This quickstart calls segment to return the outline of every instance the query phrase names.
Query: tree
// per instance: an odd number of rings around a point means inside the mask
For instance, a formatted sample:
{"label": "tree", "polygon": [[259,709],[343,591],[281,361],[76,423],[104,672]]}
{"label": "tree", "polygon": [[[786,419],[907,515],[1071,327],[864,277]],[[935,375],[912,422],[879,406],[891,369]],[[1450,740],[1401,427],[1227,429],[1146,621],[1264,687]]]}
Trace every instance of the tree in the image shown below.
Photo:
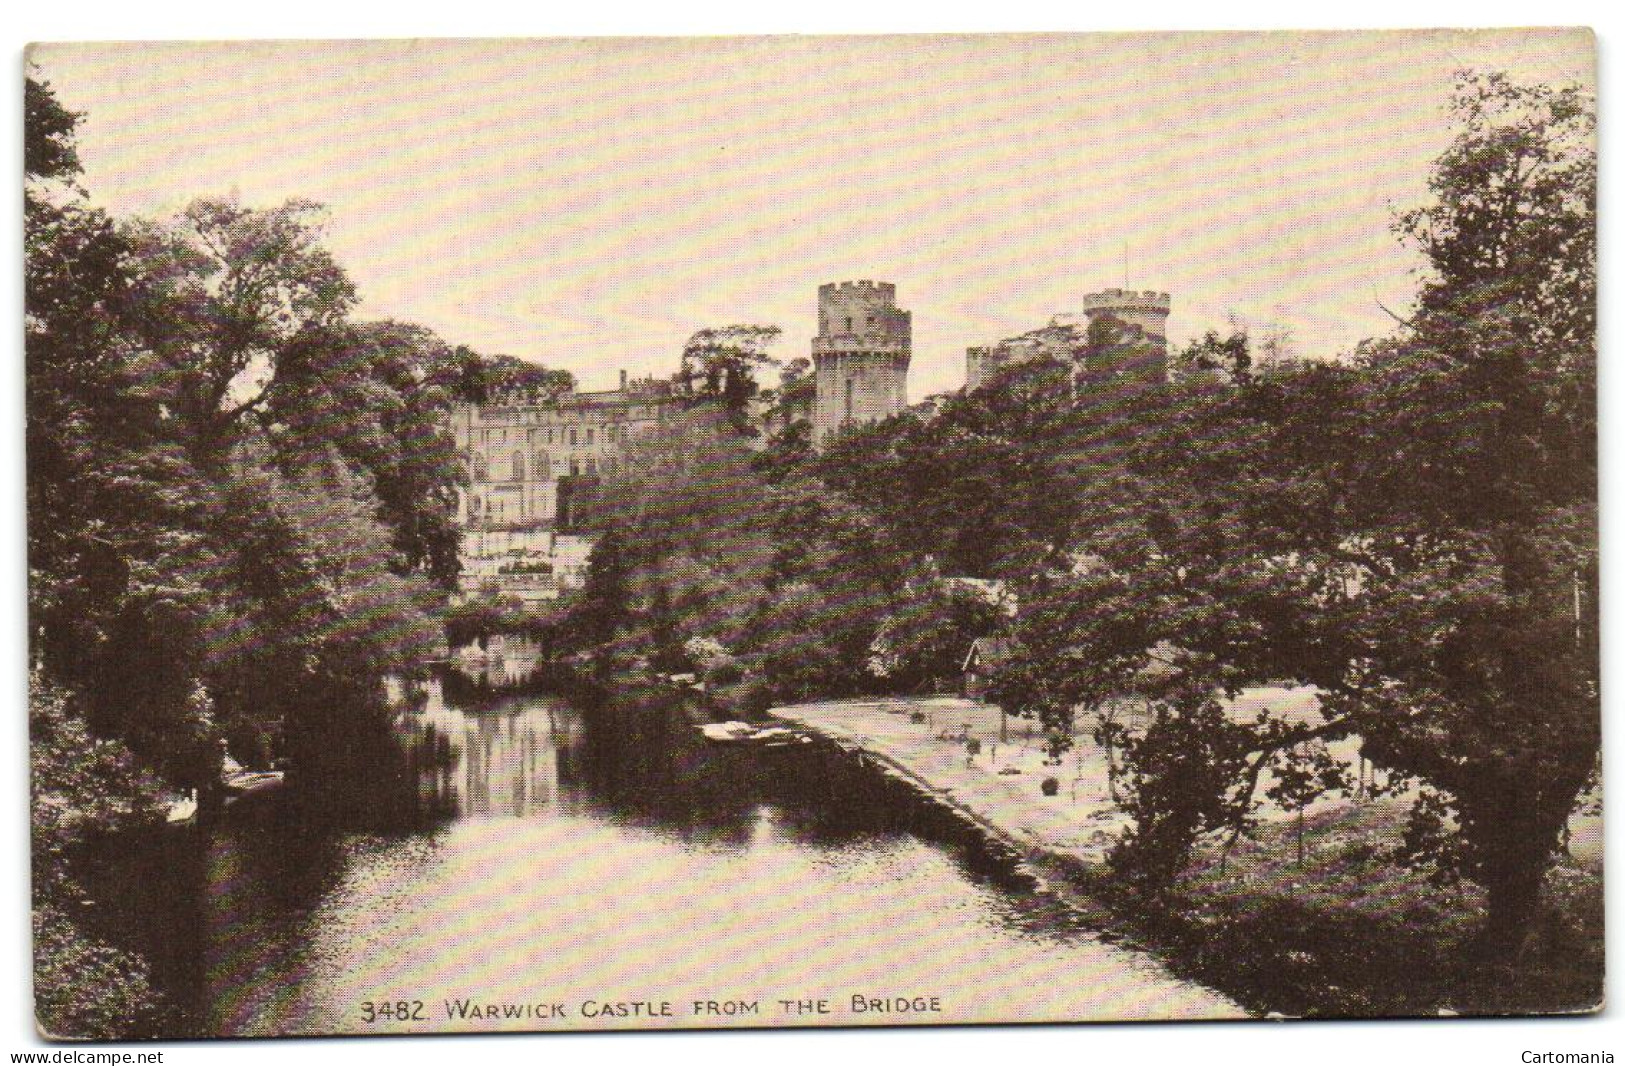
{"label": "tree", "polygon": [[442,374],[437,375],[439,383],[448,388],[456,399],[470,403],[483,404],[505,394],[521,394],[539,401],[572,391],[576,385],[573,375],[567,371],[548,368],[529,361],[506,355],[482,355],[460,344],[452,351]]}
{"label": "tree", "polygon": [[[659,427],[637,436],[624,450],[617,468],[605,477],[600,494],[599,518],[603,528],[620,530],[631,565],[627,595],[633,600],[647,605],[657,593],[665,596],[668,609],[677,614],[677,632],[665,636],[679,645],[691,637],[710,637],[729,647],[737,646],[760,594],[774,548],[768,528],[768,487],[755,468],[757,455],[717,406],[703,406],[677,412]],[[644,614],[639,638],[650,638],[651,616]]]}
{"label": "tree", "polygon": [[48,84],[30,76],[25,79],[24,159],[26,175],[31,178],[71,180],[82,172],[73,138],[82,116],[63,108]]}
{"label": "tree", "polygon": [[28,81],[28,168],[25,202],[25,316],[31,639],[46,679],[64,684],[74,695],[76,711],[101,738],[116,738],[172,782],[195,781],[208,730],[207,702],[193,700],[201,661],[185,636],[193,631],[215,557],[202,529],[209,491],[181,451],[166,438],[161,410],[143,392],[133,328],[134,249],[104,213],[87,207],[71,181],[78,173],[72,135],[79,119],[59,106],[46,85]]}
{"label": "tree", "polygon": [[[1435,234],[1464,233],[1440,244],[1415,323],[1394,338],[1367,346],[1356,365],[1303,365],[1229,389],[1191,385],[1168,391],[1156,416],[1143,419],[1117,473],[1092,484],[1093,526],[1078,545],[1072,572],[1044,576],[1024,598],[1014,657],[993,695],[1058,723],[1073,709],[1129,690],[1149,700],[1154,724],[1127,750],[1134,829],[1116,855],[1121,867],[1163,885],[1201,833],[1245,830],[1263,772],[1307,752],[1285,775],[1293,804],[1343,783],[1314,766],[1315,742],[1358,734],[1372,762],[1424,784],[1407,856],[1480,881],[1490,909],[1480,944],[1490,959],[1510,960],[1523,944],[1561,828],[1597,758],[1600,724],[1597,700],[1595,478],[1589,318],[1595,297],[1586,266],[1502,255],[1502,274],[1459,249],[1506,249],[1526,237],[1549,255],[1584,245],[1592,201],[1585,191],[1556,198],[1543,182],[1502,180],[1525,158],[1572,177],[1591,174],[1589,124],[1569,91],[1515,89],[1499,78],[1464,77],[1455,112],[1463,132],[1435,169],[1435,203],[1406,218]],[[1320,691],[1317,717],[1240,722],[1220,710],[1215,697],[1282,678]],[[1198,778],[1181,753],[1202,752]]]}
{"label": "tree", "polygon": [[760,435],[751,418],[751,404],[761,390],[755,376],[758,370],[779,362],[765,351],[782,333],[776,325],[732,325],[728,327],[703,329],[692,335],[685,346],[677,379],[685,391],[693,398],[720,402],[729,422],[740,435],[752,437]]}
{"label": "tree", "polygon": [[1460,132],[1435,165],[1429,182],[1434,201],[1401,214],[1394,228],[1426,256],[1428,272],[1417,303],[1429,329],[1470,328],[1487,317],[1514,318],[1533,331],[1531,342],[1587,349],[1595,344],[1596,174],[1594,98],[1581,86],[1555,87],[1515,84],[1502,73],[1458,72],[1450,107]]}
{"label": "tree", "polygon": [[975,638],[992,635],[1005,619],[996,601],[972,588],[944,583],[934,574],[913,575],[889,614],[882,621],[871,645],[870,670],[901,691],[915,691],[925,686],[951,684],[959,679],[967,652]]}
{"label": "tree", "polygon": [[1178,356],[1176,362],[1183,374],[1198,373],[1216,374],[1222,381],[1243,382],[1250,376],[1252,364],[1251,347],[1247,331],[1243,328],[1233,328],[1228,336],[1222,337],[1215,331],[1209,330],[1200,338],[1190,343]]}
{"label": "tree", "polygon": [[193,458],[205,467],[223,462],[243,421],[273,397],[284,362],[298,350],[308,351],[339,330],[357,298],[352,283],[321,243],[323,208],[297,198],[269,210],[248,209],[231,200],[199,199],[166,226],[140,222],[127,227],[128,238],[138,255],[136,305],[148,389],[188,430]]}
{"label": "tree", "polygon": [[771,400],[771,420],[782,424],[787,427],[797,421],[809,419],[816,396],[816,377],[811,360],[805,357],[797,357],[790,360],[781,368],[779,385],[776,389],[763,391],[763,398]]}
{"label": "tree", "polygon": [[976,392],[948,399],[934,420],[925,421],[908,412],[842,435],[821,453],[815,466],[822,480],[878,518],[890,534],[892,549],[918,562],[932,555],[945,574],[994,578],[1015,573],[1065,540],[1077,515],[1071,485],[1080,451],[1072,442],[1083,427],[1076,414],[1069,366],[1056,359],[1042,358],[1009,366]]}
{"label": "tree", "polygon": [[586,646],[600,645],[609,641],[629,618],[631,572],[633,563],[627,552],[624,535],[617,529],[609,528],[595,543],[588,560],[588,570],[581,596],[571,610],[571,632]]}
{"label": "tree", "polygon": [[445,587],[453,586],[458,570],[459,529],[456,524],[456,487],[466,479],[448,424],[456,384],[455,353],[430,330],[408,324],[388,321],[344,324],[332,329],[310,331],[284,351],[277,379],[256,419],[283,470],[295,470],[326,459],[329,448],[371,477],[378,504],[376,517],[389,528],[396,553],[395,569],[402,573],[423,569]]}
{"label": "tree", "polygon": [[[41,1024],[56,1036],[108,1038],[155,1035],[161,1011],[140,960],[99,939],[83,923],[85,894],[72,865],[88,842],[157,821],[163,788],[197,781],[212,726],[210,702],[197,686],[198,656],[186,643],[214,559],[198,530],[199,499],[208,493],[182,455],[161,438],[159,411],[139,394],[139,376],[131,372],[129,335],[132,250],[105,213],[85,205],[73,137],[80,118],[61,107],[47,85],[30,78],[25,83],[25,377],[29,536],[30,730],[36,1003]],[[111,668],[125,669],[136,684],[108,684]]]}

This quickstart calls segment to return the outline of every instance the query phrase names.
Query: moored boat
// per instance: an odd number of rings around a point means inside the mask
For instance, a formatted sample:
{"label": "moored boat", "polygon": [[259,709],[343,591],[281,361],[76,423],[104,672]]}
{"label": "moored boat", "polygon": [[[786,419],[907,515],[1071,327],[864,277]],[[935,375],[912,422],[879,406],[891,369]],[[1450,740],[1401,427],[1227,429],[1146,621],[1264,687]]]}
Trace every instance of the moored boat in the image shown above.
{"label": "moored boat", "polygon": [[739,744],[770,748],[778,748],[813,742],[810,737],[780,725],[760,726],[738,721],[702,725],[698,727],[706,739],[716,743]]}
{"label": "moored boat", "polygon": [[745,722],[729,721],[730,722],[705,724],[698,727],[707,740],[719,743],[740,743],[752,739],[757,732],[757,727]]}

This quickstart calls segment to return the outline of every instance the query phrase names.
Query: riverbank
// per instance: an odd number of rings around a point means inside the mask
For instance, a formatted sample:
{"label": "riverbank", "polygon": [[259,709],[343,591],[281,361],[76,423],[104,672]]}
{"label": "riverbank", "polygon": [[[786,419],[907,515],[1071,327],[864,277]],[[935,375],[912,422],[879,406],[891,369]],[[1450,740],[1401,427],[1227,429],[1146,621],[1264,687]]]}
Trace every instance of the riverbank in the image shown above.
{"label": "riverbank", "polygon": [[[1229,850],[1202,846],[1157,914],[1123,893],[1107,878],[1106,853],[1127,821],[1112,802],[1105,754],[1082,742],[1056,766],[1045,764],[1043,737],[1025,720],[1002,721],[999,708],[951,698],[830,701],[770,709],[771,716],[817,734],[967,821],[1034,875],[1041,887],[1130,940],[1156,949],[1178,973],[1220,991],[1257,1015],[1335,1017],[1574,1012],[1595,1009],[1601,998],[1602,901],[1600,795],[1587,798],[1571,821],[1572,841],[1549,875],[1538,930],[1517,963],[1491,967],[1472,961],[1471,942],[1484,917],[1482,893],[1473,884],[1446,885],[1391,859],[1408,819],[1405,797],[1317,804],[1301,827],[1281,811],[1265,812],[1256,838]],[[1290,703],[1273,689],[1239,702]],[[1057,778],[1056,795],[1042,793],[1043,778]]]}
{"label": "riverbank", "polygon": [[[1106,852],[1125,819],[1111,801],[1104,758],[1084,748],[1067,755],[1060,766],[1046,765],[1043,736],[1029,721],[1003,719],[998,707],[952,697],[888,698],[823,702],[768,709],[769,716],[814,733],[978,829],[994,852],[1002,852],[1033,885],[1087,918],[1105,924],[1112,915],[1088,883],[1103,870]],[[1263,1012],[1194,980],[1219,1008],[1209,1017],[1245,1017]],[[1112,929],[1113,941],[1125,947],[1145,951],[1129,929]],[[1056,794],[1046,796],[1040,786],[1047,776],[1057,779]],[[1191,981],[1189,972],[1173,975]]]}
{"label": "riverbank", "polygon": [[[992,837],[1027,860],[1046,858],[1076,867],[1098,867],[1124,819],[1111,800],[1105,761],[1081,746],[1065,756],[1061,766],[1045,766],[1043,736],[1027,719],[1002,721],[999,708],[955,697],[918,699],[876,699],[822,702],[769,709],[769,715],[818,734],[844,749],[875,759],[886,769],[981,826]],[[1043,796],[1040,782],[1054,776],[1058,787],[1057,795]],[[971,755],[965,738],[976,740],[978,751]]]}

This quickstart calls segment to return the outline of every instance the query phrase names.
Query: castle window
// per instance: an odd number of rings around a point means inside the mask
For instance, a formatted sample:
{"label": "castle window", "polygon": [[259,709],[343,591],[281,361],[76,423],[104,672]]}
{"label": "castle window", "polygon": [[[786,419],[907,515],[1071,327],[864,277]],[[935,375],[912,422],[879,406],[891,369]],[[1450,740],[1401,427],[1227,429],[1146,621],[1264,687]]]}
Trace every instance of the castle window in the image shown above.
{"label": "castle window", "polygon": [[512,456],[512,480],[517,481],[523,481],[525,474],[525,461],[522,453],[515,451]]}
{"label": "castle window", "polygon": [[488,468],[486,456],[483,454],[475,454],[473,461],[473,478],[477,481],[482,481],[487,479],[488,475]]}
{"label": "castle window", "polygon": [[573,446],[578,443],[576,427],[572,426],[569,431],[569,444]]}
{"label": "castle window", "polygon": [[594,444],[595,429],[591,427],[587,427],[585,431],[585,441],[586,445],[590,446]]}
{"label": "castle window", "polygon": [[845,419],[851,420],[853,416],[854,386],[854,379],[848,378],[845,383],[845,398],[844,409]]}
{"label": "castle window", "polygon": [[589,476],[597,474],[597,463],[595,458],[588,458],[585,463],[586,473]]}
{"label": "castle window", "polygon": [[853,319],[850,315],[845,318],[846,332],[852,332],[853,326]]}
{"label": "castle window", "polygon": [[534,456],[533,465],[534,476],[539,480],[548,480],[550,476],[550,465],[548,453],[539,450]]}

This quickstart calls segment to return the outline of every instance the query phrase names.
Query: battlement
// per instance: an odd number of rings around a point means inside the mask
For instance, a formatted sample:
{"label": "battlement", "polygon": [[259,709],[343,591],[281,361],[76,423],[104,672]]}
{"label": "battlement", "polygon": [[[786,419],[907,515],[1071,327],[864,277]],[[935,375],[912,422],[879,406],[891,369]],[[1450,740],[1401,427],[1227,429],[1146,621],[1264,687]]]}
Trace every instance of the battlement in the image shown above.
{"label": "battlement", "polygon": [[1113,288],[1084,295],[1082,302],[1084,313],[1123,310],[1169,313],[1171,309],[1170,293],[1151,290],[1138,291]]}
{"label": "battlement", "polygon": [[846,334],[816,335],[811,342],[811,350],[814,356],[830,355],[847,353],[879,357],[901,358],[906,362],[911,356],[911,341],[905,329],[890,335],[868,334]]}
{"label": "battlement", "polygon": [[819,286],[820,298],[837,294],[855,297],[863,297],[878,298],[889,304],[895,299],[896,288],[894,283],[878,282],[866,279],[855,281],[845,281],[837,283],[826,283]]}

